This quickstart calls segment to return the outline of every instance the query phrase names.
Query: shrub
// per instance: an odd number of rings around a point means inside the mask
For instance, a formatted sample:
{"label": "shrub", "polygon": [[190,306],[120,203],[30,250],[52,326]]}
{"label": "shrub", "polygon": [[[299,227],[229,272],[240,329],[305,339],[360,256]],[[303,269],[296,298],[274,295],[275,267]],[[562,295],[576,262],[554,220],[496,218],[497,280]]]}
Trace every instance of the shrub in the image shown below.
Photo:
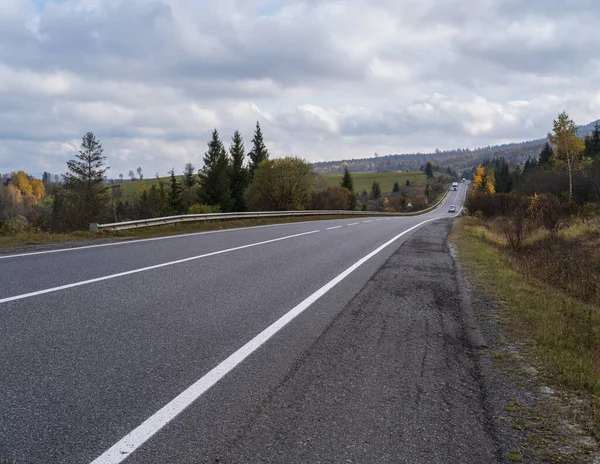
{"label": "shrub", "polygon": [[0,223],[0,235],[7,235],[12,236],[17,235],[21,233],[25,233],[29,231],[29,226],[26,220],[23,216],[18,216],[14,218],[4,221]]}
{"label": "shrub", "polygon": [[355,210],[357,198],[348,189],[340,187],[330,187],[312,194],[312,209],[317,210]]}
{"label": "shrub", "polygon": [[188,208],[187,213],[188,214],[205,214],[218,213],[221,211],[220,210],[219,206],[208,205],[197,203]]}

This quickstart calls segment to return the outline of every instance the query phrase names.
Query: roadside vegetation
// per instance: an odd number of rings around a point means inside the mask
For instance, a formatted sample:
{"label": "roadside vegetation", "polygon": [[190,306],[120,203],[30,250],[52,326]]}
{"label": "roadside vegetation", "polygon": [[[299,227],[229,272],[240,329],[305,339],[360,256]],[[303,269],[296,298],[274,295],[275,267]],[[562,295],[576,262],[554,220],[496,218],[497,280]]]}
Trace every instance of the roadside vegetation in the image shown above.
{"label": "roadside vegetation", "polygon": [[459,219],[450,240],[458,245],[460,259],[467,271],[468,277],[503,310],[503,321],[516,341],[525,346],[529,361],[539,368],[549,382],[578,398],[576,410],[580,412],[578,420],[584,431],[600,440],[600,130],[598,126],[582,140],[578,138],[575,125],[564,112],[555,121],[549,140],[537,159],[529,158],[523,167],[509,165],[502,159],[494,159],[477,166],[473,178],[473,189],[466,200],[469,216]]}
{"label": "roadside vegetation", "polygon": [[[419,173],[363,174],[355,178],[346,167],[343,175],[325,177],[314,173],[311,165],[302,159],[294,157],[271,159],[258,122],[253,133],[250,152],[246,153],[242,135],[236,130],[227,149],[215,128],[202,161],[203,167],[199,170],[191,163],[186,164],[181,175],[173,168],[167,178],[145,179],[141,166],[129,172],[130,180],[124,182],[124,175],[119,175],[120,181],[108,183],[106,158],[100,142],[91,131],[83,137],[80,150],[73,159],[67,162],[67,173],[60,177],[46,172],[40,181],[22,171],[2,175],[0,185],[0,246],[57,241],[69,241],[95,237],[87,232],[91,223],[108,223],[176,215],[227,212],[309,210],[351,210],[413,213],[425,209],[444,193],[448,184],[456,179],[456,172],[449,166],[442,168],[429,161]],[[170,233],[169,228],[161,227],[148,235]],[[220,228],[223,223],[198,227]],[[176,230],[185,231],[180,225]]]}

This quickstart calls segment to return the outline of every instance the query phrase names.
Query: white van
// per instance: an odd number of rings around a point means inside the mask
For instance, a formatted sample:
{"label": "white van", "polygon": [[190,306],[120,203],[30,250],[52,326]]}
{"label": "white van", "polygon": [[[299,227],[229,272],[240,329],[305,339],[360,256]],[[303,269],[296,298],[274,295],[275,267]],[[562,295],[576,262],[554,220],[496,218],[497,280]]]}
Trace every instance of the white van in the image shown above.
{"label": "white van", "polygon": [[458,189],[458,184],[457,182],[453,182],[452,186],[452,190],[455,191],[459,190]]}

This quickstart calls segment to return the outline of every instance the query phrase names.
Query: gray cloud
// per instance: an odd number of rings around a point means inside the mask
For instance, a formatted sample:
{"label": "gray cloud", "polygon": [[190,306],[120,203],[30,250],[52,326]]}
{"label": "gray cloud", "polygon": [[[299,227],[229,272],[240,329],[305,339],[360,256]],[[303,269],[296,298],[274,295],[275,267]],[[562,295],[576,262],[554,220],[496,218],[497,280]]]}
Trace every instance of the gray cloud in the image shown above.
{"label": "gray cloud", "polygon": [[34,0],[0,0],[3,13],[0,17],[0,171],[25,169],[38,175],[44,170],[63,172],[65,161],[74,154],[82,134],[91,129],[103,141],[113,176],[142,164],[147,173],[163,173],[190,160],[199,166],[210,131],[217,126],[226,141],[235,128],[243,131],[249,141],[255,120],[261,120],[272,154],[301,156],[313,161],[384,153],[486,145],[543,136],[557,113],[565,108],[580,124],[600,117],[600,60],[595,39],[600,10],[596,1],[535,0],[524,2],[513,0],[427,0],[416,2],[384,0],[291,1],[233,0],[198,2],[191,0],[47,0],[41,9]]}

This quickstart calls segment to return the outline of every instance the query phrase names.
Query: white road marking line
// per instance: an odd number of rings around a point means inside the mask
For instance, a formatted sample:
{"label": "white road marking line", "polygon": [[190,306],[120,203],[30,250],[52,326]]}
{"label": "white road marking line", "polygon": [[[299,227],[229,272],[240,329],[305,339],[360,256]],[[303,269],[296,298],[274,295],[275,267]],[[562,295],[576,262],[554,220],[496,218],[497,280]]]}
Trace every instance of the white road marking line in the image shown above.
{"label": "white road marking line", "polygon": [[404,235],[425,223],[441,218],[433,218],[424,221],[412,227],[397,235],[362,258],[308,297],[228,357],[189,387],[134,429],[94,460],[91,464],[118,464],[124,460],[213,386],[284,327],[364,263]]}
{"label": "white road marking line", "polygon": [[378,221],[382,221],[385,219],[375,219],[375,221],[380,222]]}
{"label": "white road marking line", "polygon": [[316,233],[321,230],[315,230],[278,238],[249,244],[199,255],[177,260],[141,268],[87,280],[64,285],[28,293],[0,299],[0,304],[23,299],[40,295],[59,291],[116,278],[147,271],[178,264],[235,251],[288,239]]}
{"label": "white road marking line", "polygon": [[366,220],[368,221],[363,221],[363,223],[370,223],[374,221],[372,220]]}
{"label": "white road marking line", "polygon": [[238,228],[224,229],[167,236],[143,239],[122,241],[114,243],[107,243],[91,245],[79,246],[74,247],[17,254],[9,255],[4,256],[0,254],[0,260],[4,259],[24,257],[45,254],[74,251],[86,249],[132,244],[153,241],[173,239],[202,235],[213,234],[225,232],[231,232],[252,229],[285,226],[301,224],[313,223],[316,221],[303,221],[299,222],[295,222],[257,226],[242,227]]}
{"label": "white road marking line", "polygon": [[361,224],[357,222],[355,222],[357,223],[352,223],[346,225],[348,226],[352,226]]}
{"label": "white road marking line", "polygon": [[342,227],[344,226],[341,225],[337,226],[326,228],[326,230],[332,230],[337,229]]}

